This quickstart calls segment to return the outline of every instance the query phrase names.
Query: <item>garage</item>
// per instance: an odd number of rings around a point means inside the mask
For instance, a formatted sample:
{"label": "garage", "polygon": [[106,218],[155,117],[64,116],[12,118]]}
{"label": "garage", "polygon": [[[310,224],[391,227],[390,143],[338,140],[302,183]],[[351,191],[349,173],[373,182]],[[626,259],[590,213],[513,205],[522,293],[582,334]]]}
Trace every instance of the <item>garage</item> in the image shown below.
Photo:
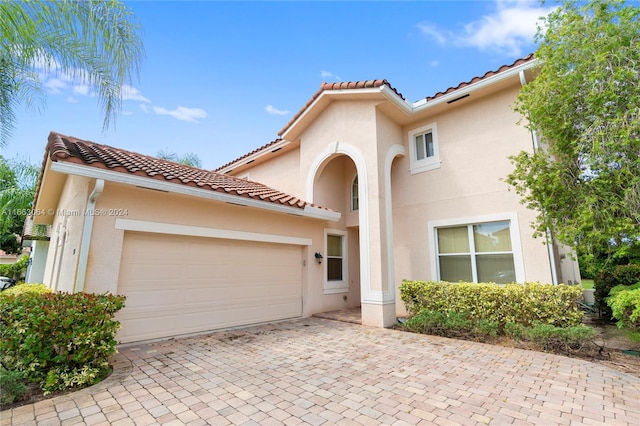
{"label": "garage", "polygon": [[122,326],[117,338],[123,343],[174,336],[298,317],[302,316],[302,245],[286,244],[126,231],[124,237],[118,282],[118,294],[127,296],[126,307],[116,315]]}

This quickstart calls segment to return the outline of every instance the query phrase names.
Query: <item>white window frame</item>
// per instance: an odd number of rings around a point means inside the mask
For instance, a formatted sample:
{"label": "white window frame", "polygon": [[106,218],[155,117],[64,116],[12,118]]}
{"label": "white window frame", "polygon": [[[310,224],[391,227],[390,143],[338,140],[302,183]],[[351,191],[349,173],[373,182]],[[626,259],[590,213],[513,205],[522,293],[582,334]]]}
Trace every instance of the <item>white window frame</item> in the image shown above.
{"label": "white window frame", "polygon": [[[410,173],[413,174],[420,173],[440,168],[441,164],[437,131],[437,124],[434,122],[409,131],[408,136],[410,156]],[[415,142],[415,136],[430,133],[432,134],[433,147],[434,155],[420,160],[417,158],[417,154]]]}
{"label": "white window frame", "polygon": [[[323,290],[324,294],[344,293],[349,292],[348,261],[348,235],[347,231],[332,229],[324,229],[324,251],[325,255],[323,272],[324,274],[324,286]],[[329,235],[336,236],[340,236],[342,239],[342,280],[328,281],[328,251],[327,238]]]}
{"label": "white window frame", "polygon": [[[354,212],[359,211],[359,196],[360,192],[359,187],[359,181],[358,184],[358,192],[356,196],[354,198],[354,184],[356,184],[356,180],[358,180],[358,175],[357,173],[351,181],[350,192],[351,195],[350,200],[350,211]],[[354,206],[357,201],[357,205],[354,209]]]}
{"label": "white window frame", "polygon": [[[525,272],[520,233],[517,213],[508,213],[452,219],[433,221],[428,222],[429,244],[430,251],[431,279],[434,281],[440,281],[439,260],[439,255],[437,239],[437,229],[446,227],[474,225],[495,222],[501,222],[508,221],[512,246],[512,250],[516,282],[521,283],[525,283]],[[473,269],[474,280],[477,282],[477,270]]]}

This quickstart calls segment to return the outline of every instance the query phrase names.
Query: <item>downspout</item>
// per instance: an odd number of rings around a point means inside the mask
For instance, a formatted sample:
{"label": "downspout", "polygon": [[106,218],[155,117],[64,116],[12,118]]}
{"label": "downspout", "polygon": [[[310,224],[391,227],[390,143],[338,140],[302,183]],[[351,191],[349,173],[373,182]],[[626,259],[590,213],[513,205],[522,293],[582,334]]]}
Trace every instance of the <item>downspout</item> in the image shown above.
{"label": "downspout", "polygon": [[67,230],[66,226],[67,218],[66,216],[62,218],[62,223],[59,223],[58,226],[56,246],[54,254],[54,259],[53,266],[51,272],[51,287],[53,291],[57,291],[58,287],[60,272],[66,239]]}
{"label": "downspout", "polygon": [[[559,285],[556,264],[556,259],[555,252],[553,246],[553,240],[551,230],[547,227],[545,233],[548,251],[549,260],[551,269],[552,281],[553,285]],[[531,133],[534,153],[539,150],[539,140],[536,131],[532,128]],[[527,83],[525,75],[524,70],[520,70],[519,75],[521,84],[523,87]]]}
{"label": "downspout", "polygon": [[79,254],[74,292],[83,292],[85,281],[87,264],[93,226],[96,201],[104,190],[104,179],[97,179],[94,188],[87,201],[83,230]]}

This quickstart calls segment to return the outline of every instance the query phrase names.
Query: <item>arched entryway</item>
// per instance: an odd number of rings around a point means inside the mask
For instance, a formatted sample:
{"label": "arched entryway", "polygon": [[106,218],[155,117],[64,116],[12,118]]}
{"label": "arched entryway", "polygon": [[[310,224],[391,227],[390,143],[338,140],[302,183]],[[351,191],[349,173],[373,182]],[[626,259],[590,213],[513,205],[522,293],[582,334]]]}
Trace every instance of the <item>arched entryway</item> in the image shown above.
{"label": "arched entryway", "polygon": [[[356,267],[359,272],[360,303],[362,311],[362,320],[363,324],[387,327],[395,324],[395,296],[391,194],[391,165],[396,157],[404,155],[404,148],[400,145],[392,145],[380,163],[367,164],[364,156],[357,147],[343,142],[333,142],[316,159],[309,171],[307,182],[307,199],[319,205],[331,208],[342,213],[342,217],[334,229],[326,231],[324,236],[344,235],[352,242],[357,238],[358,242],[357,247],[349,243],[353,254],[357,251],[358,262],[349,261],[350,272]],[[353,211],[353,196],[354,180],[357,175],[358,209]],[[354,289],[349,285],[350,292]]]}
{"label": "arched entryway", "polygon": [[342,306],[344,310],[350,310],[349,316],[354,318],[353,309],[360,308],[361,294],[361,261],[360,238],[360,209],[359,194],[353,192],[353,183],[358,173],[355,162],[348,155],[341,153],[335,153],[326,157],[316,170],[313,182],[314,203],[341,213],[341,220],[325,229],[324,236],[324,250],[323,297],[327,306]]}

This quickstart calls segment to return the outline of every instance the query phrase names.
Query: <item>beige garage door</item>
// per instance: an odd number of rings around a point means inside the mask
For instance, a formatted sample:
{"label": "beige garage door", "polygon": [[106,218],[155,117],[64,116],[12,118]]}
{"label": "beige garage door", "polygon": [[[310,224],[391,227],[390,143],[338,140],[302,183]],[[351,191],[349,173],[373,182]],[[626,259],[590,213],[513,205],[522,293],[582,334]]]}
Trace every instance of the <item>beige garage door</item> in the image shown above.
{"label": "beige garage door", "polygon": [[131,232],[125,232],[119,279],[118,293],[127,296],[126,306],[117,316],[123,325],[117,337],[120,342],[131,342],[297,317],[302,314],[302,247],[294,245],[266,243]]}

